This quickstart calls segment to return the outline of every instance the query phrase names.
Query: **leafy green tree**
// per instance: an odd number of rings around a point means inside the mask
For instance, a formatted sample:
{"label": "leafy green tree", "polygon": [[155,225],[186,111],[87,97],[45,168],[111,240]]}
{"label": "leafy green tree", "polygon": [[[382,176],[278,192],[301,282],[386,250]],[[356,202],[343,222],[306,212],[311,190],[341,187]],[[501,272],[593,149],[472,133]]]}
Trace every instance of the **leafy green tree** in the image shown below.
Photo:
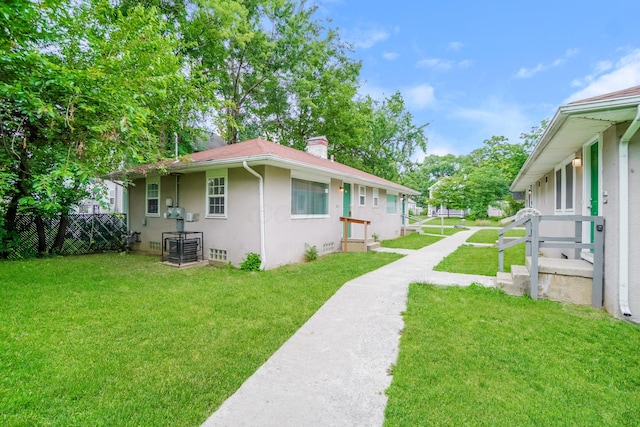
{"label": "leafy green tree", "polygon": [[[3,7],[27,19],[8,20],[3,24],[11,42],[4,43],[0,63],[0,152],[0,167],[4,242],[0,250],[6,255],[18,211],[35,215],[39,238],[39,253],[48,249],[41,218],[58,216],[61,224],[55,240],[48,250],[54,251],[62,246],[69,208],[86,196],[89,178],[116,170],[120,165],[155,160],[165,152],[162,138],[184,128],[196,106],[194,89],[182,74],[183,62],[178,54],[179,40],[170,30],[156,9],[136,6],[125,14],[105,1],[83,2],[61,0],[40,4],[18,1]],[[25,25],[38,29],[35,34],[25,29]]]}
{"label": "leafy green tree", "polygon": [[549,123],[549,119],[543,119],[538,126],[533,126],[529,133],[521,133],[520,138],[523,142],[523,147],[527,153],[531,153],[533,149],[545,131]]}

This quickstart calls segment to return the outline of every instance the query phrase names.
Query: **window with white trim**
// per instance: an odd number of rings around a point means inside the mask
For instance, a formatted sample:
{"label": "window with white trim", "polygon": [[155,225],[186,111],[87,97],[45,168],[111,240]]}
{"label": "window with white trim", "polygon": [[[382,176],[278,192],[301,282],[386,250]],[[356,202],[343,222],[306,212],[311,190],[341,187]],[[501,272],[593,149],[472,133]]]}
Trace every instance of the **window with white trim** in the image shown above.
{"label": "window with white trim", "polygon": [[359,185],[359,206],[365,206],[366,204],[366,186]]}
{"label": "window with white trim", "polygon": [[298,178],[291,178],[291,216],[327,216],[329,213],[328,209],[329,203],[329,183],[306,180]]}
{"label": "window with white trim", "polygon": [[208,171],[206,175],[207,182],[206,189],[206,218],[227,218],[228,186],[228,172],[225,168],[224,170],[218,170]]}
{"label": "window with white trim", "polygon": [[160,196],[160,177],[154,177],[152,178],[146,178],[146,210],[145,212],[146,216],[155,217],[160,217],[160,208],[159,204]]}
{"label": "window with white trim", "polygon": [[555,213],[575,213],[575,169],[571,162],[573,155],[555,168],[554,176],[555,180],[554,203]]}
{"label": "window with white trim", "polygon": [[396,195],[391,194],[387,194],[387,214],[397,214],[398,212],[398,196]]}
{"label": "window with white trim", "polygon": [[379,207],[379,189],[377,188],[373,188],[372,193],[373,193],[372,197],[373,201],[373,207],[375,208]]}

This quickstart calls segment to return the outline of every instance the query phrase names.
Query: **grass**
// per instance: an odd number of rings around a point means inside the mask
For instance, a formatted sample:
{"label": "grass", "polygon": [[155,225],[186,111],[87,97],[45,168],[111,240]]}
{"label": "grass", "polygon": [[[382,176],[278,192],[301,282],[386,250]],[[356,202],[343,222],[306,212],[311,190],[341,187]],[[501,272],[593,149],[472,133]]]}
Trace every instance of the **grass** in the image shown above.
{"label": "grass", "polygon": [[381,241],[381,247],[391,248],[414,249],[419,249],[434,243],[440,240],[445,237],[425,235],[421,235],[417,233],[413,233],[406,236],[404,236],[394,239]]}
{"label": "grass", "polygon": [[591,425],[595,426],[640,425],[640,365],[637,358],[640,353],[640,330],[637,325],[617,321],[601,310],[540,300],[509,296],[498,290],[473,286],[469,288],[442,288],[414,283],[410,288],[398,362],[394,367],[392,384],[387,391],[388,399],[385,426],[442,425],[536,426],[543,425]]}
{"label": "grass", "polygon": [[444,228],[432,226],[428,226],[430,227],[423,227],[423,231],[426,233],[435,234],[441,235],[442,230],[443,231],[445,236],[449,236],[454,234],[463,230],[463,228],[450,228],[452,227]]}
{"label": "grass", "polygon": [[[462,218],[454,217],[446,218],[445,216],[444,221],[444,225],[452,226],[456,225],[471,226],[485,226],[500,227],[499,220],[494,218],[490,219],[485,219],[475,220],[465,219],[464,223],[462,222]],[[442,219],[438,217],[430,220],[429,225],[435,226],[441,224]]]}
{"label": "grass", "polygon": [[[467,240],[467,242],[474,243],[485,243],[494,244],[498,239],[498,234],[499,230],[495,229],[483,229],[476,232],[471,236]],[[506,232],[505,235],[507,237],[521,237],[525,236],[526,231],[522,228],[515,228]]]}
{"label": "grass", "polygon": [[[462,245],[456,249],[453,253],[443,259],[433,270],[455,273],[484,275],[487,276],[496,276],[498,268],[498,249],[495,247],[477,247],[469,245]],[[525,261],[525,244],[519,244],[504,251],[504,271],[509,272],[512,265],[524,265]]]}
{"label": "grass", "polygon": [[158,264],[158,258],[132,255],[108,254],[0,263],[0,424],[5,426],[56,425],[126,426],[131,425],[199,425],[297,330],[346,281],[399,258],[397,254],[379,253],[330,254],[313,262],[287,266],[269,271],[251,273],[233,269],[208,267],[179,270]]}

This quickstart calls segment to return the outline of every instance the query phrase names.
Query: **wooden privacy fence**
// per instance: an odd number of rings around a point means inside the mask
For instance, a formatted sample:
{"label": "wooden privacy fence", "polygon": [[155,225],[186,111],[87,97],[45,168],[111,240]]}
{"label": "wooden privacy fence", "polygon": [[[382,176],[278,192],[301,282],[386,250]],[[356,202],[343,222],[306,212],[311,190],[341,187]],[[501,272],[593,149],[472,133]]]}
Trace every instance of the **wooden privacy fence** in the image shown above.
{"label": "wooden privacy fence", "polygon": [[[63,255],[77,255],[113,251],[120,251],[124,249],[127,231],[126,218],[124,214],[69,214],[67,227],[63,245],[59,253]],[[17,244],[12,247],[9,252],[9,259],[17,259],[35,256],[38,250],[38,234],[34,217],[29,215],[18,215],[16,219],[16,230],[18,234]],[[42,218],[47,246],[51,246],[57,234],[60,220],[56,218]]]}

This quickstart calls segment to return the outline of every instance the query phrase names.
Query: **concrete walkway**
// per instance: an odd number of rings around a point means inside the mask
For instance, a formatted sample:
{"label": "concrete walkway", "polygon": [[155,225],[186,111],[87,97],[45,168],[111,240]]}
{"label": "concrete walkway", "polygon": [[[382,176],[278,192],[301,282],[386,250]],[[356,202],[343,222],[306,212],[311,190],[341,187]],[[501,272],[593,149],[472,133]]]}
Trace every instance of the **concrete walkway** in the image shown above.
{"label": "concrete walkway", "polygon": [[202,425],[211,426],[382,426],[387,399],[385,392],[393,379],[388,372],[397,359],[400,332],[403,328],[402,312],[406,309],[408,285],[413,282],[424,282],[443,285],[455,284],[466,285],[476,282],[492,287],[492,278],[485,276],[462,275],[432,271],[433,267],[465,241],[478,228],[472,227],[424,248],[413,251],[401,250],[405,257],[346,283],[262,366]]}

